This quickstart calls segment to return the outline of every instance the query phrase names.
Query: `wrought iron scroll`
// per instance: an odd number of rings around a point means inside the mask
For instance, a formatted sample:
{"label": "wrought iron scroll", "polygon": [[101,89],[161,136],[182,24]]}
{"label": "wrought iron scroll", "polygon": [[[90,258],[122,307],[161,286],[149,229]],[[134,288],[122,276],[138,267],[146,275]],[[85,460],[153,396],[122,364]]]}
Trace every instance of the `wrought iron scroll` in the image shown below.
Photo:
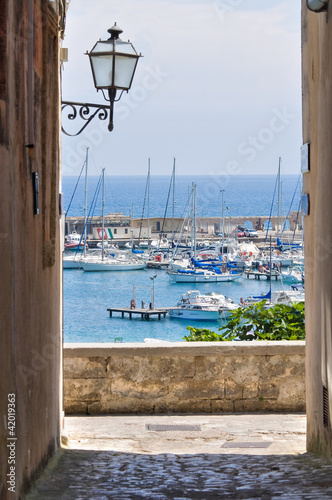
{"label": "wrought iron scroll", "polygon": [[62,101],[62,113],[67,107],[71,108],[65,111],[67,114],[67,119],[71,120],[75,120],[78,116],[86,122],[84,124],[77,133],[72,134],[66,131],[62,122],[62,132],[69,136],[76,136],[80,134],[94,118],[96,115],[101,120],[106,120],[108,116],[110,109],[110,105],[103,105],[88,103],[80,103],[76,102]]}

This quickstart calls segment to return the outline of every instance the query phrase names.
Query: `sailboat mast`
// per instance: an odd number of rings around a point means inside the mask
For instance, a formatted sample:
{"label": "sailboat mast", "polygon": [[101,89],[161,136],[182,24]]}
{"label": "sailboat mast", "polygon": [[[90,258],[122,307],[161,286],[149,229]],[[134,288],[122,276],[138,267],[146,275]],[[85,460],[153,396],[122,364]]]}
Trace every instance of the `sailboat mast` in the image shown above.
{"label": "sailboat mast", "polygon": [[148,252],[150,248],[150,158],[148,158],[148,177],[147,181],[148,191],[148,208],[147,212],[148,224]]}
{"label": "sailboat mast", "polygon": [[194,183],[192,183],[193,201],[193,245],[193,254],[195,260],[196,258],[196,184]]}
{"label": "sailboat mast", "polygon": [[173,181],[173,189],[172,196],[173,194],[172,207],[172,244],[173,246],[174,236],[174,220],[175,202],[175,156],[173,159],[173,175],[172,173]]}
{"label": "sailboat mast", "polygon": [[103,168],[102,171],[102,260],[104,260],[104,213],[105,195],[105,187],[104,178],[105,168]]}
{"label": "sailboat mast", "polygon": [[86,152],[85,171],[85,197],[84,216],[84,257],[86,257],[86,251],[87,231],[87,185],[88,165],[88,152],[89,148],[87,146]]}
{"label": "sailboat mast", "polygon": [[221,208],[222,226],[222,249],[221,253],[223,258],[224,246],[224,191],[226,191],[222,189],[221,191],[220,189],[222,196]]}
{"label": "sailboat mast", "polygon": [[278,176],[278,202],[277,209],[278,207],[277,218],[277,237],[279,237],[280,225],[280,191],[281,187],[280,182],[280,171],[281,161],[281,157],[279,157]]}

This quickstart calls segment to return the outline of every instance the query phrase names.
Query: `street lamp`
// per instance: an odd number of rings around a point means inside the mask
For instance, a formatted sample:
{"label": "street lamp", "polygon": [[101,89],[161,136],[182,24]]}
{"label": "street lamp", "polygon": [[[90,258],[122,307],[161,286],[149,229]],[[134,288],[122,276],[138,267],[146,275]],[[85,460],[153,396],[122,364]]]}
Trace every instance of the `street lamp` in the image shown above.
{"label": "street lamp", "polygon": [[328,7],[329,0],[307,0],[307,5],[308,9],[315,12],[319,12],[326,11]]}
{"label": "street lamp", "polygon": [[[94,83],[97,91],[101,90],[105,99],[110,105],[102,105],[90,103],[80,103],[76,102],[62,101],[62,110],[68,106],[70,107],[67,118],[73,121],[79,113],[80,118],[86,121],[82,128],[75,134],[71,134],[65,131],[62,125],[62,131],[67,135],[75,136],[81,133],[96,115],[102,120],[106,120],[109,112],[109,119],[108,130],[112,131],[114,127],[113,122],[113,112],[114,102],[119,101],[124,91],[128,91],[131,87],[138,60],[142,54],[138,54],[130,41],[126,42],[122,41],[119,37],[122,31],[115,23],[113,27],[108,30],[111,36],[108,40],[99,40],[90,51],[85,53],[89,56]],[[118,90],[122,92],[117,99],[116,96]]]}
{"label": "street lamp", "polygon": [[151,300],[151,307],[149,308],[154,309],[154,280],[156,279],[157,275],[155,275],[149,278],[152,280]]}

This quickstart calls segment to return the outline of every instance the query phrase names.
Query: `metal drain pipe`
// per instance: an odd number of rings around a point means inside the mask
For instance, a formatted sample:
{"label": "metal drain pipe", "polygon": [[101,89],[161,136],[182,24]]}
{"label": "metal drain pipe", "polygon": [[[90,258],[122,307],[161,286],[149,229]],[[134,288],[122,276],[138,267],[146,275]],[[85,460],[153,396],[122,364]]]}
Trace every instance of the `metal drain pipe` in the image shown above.
{"label": "metal drain pipe", "polygon": [[327,5],[328,7],[329,0],[307,0],[307,6],[309,10],[316,12],[323,12],[321,11],[327,10]]}

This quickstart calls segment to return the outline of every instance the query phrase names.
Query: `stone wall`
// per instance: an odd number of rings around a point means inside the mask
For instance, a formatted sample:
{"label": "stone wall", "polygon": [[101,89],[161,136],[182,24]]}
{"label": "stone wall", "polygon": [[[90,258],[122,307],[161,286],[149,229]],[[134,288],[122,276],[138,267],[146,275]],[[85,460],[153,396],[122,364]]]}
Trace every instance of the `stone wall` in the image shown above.
{"label": "stone wall", "polygon": [[230,412],[305,412],[305,342],[230,342],[150,344],[66,344],[64,348],[64,404],[66,414],[126,414],[149,413],[207,413]]}
{"label": "stone wall", "polygon": [[302,78],[303,100],[303,143],[310,143],[310,170],[303,174],[303,193],[308,194],[310,203],[310,212],[304,219],[306,306],[306,331],[307,353],[306,369],[307,379],[307,451],[332,457],[332,289],[332,226],[331,222],[332,202],[331,190],[332,180],[332,144],[330,131],[332,123],[332,1],[328,3],[326,12],[316,13],[309,11],[306,6],[306,1],[302,0]]}
{"label": "stone wall", "polygon": [[0,300],[1,308],[0,313],[1,335],[0,362],[1,371],[0,384],[0,500],[23,498],[24,492],[35,475],[53,454],[60,444],[61,400],[61,341],[62,312],[61,219],[59,211],[60,162],[60,62],[59,58],[60,36],[64,26],[64,0],[2,0],[0,16],[0,147],[1,169],[0,196],[1,213],[0,250],[0,273],[1,277]]}

